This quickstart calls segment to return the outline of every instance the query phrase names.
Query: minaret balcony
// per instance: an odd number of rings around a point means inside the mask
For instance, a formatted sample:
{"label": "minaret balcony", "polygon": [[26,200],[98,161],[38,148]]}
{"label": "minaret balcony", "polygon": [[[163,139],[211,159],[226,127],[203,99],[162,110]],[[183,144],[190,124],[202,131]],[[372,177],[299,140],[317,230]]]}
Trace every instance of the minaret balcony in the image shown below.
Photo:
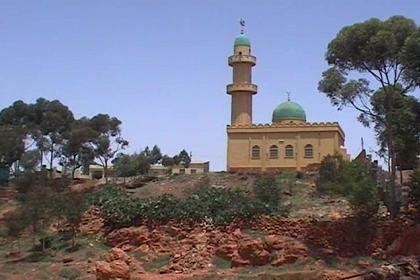
{"label": "minaret balcony", "polygon": [[248,83],[236,83],[234,84],[228,84],[227,87],[227,93],[230,94],[236,92],[250,92],[254,94],[257,92],[257,85]]}
{"label": "minaret balcony", "polygon": [[256,57],[251,55],[233,55],[228,58],[228,62],[229,66],[232,66],[237,63],[250,63],[253,67],[256,63]]}

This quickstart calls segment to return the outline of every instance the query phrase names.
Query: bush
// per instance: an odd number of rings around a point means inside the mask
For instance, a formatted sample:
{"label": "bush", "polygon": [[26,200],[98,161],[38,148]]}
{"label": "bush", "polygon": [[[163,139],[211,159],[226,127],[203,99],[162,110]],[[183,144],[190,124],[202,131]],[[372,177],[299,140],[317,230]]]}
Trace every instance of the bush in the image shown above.
{"label": "bush", "polygon": [[321,161],[321,165],[319,171],[319,176],[316,183],[317,189],[320,193],[327,194],[339,194],[343,192],[340,185],[342,180],[341,172],[342,172],[344,162],[341,155],[335,154],[337,155],[328,155]]}
{"label": "bush", "polygon": [[410,178],[411,198],[416,208],[420,211],[420,168],[417,168],[413,173]]}
{"label": "bush", "polygon": [[326,156],[321,163],[319,176],[317,183],[317,189],[320,193],[329,194],[338,194],[347,196],[356,215],[363,217],[369,217],[377,213],[378,209],[379,200],[376,183],[371,176],[367,167],[360,163],[355,161],[351,162],[344,161],[340,155]]}
{"label": "bush", "polygon": [[248,220],[261,215],[274,213],[272,209],[258,199],[248,196],[243,192],[239,190],[228,190],[209,187],[203,187],[193,193],[185,198],[178,198],[167,194],[152,198],[144,199],[132,199],[127,194],[120,190],[113,187],[107,187],[91,195],[91,202],[101,208],[101,214],[104,219],[105,223],[114,227],[122,227],[140,223],[165,223],[169,221],[200,222],[207,222],[216,225],[226,225],[237,219]]}
{"label": "bush", "polygon": [[268,206],[271,210],[275,211],[279,210],[280,202],[281,188],[279,184],[276,180],[276,177],[272,174],[262,174],[257,177],[254,188],[254,191],[256,198]]}

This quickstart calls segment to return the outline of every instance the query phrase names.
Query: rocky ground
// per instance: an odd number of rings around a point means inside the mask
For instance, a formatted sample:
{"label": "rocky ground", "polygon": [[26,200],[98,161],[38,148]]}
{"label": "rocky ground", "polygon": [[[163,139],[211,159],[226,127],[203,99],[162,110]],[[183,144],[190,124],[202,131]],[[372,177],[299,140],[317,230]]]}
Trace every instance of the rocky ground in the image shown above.
{"label": "rocky ground", "polygon": [[[38,259],[32,254],[14,255],[16,246],[29,246],[29,244],[12,244],[5,239],[0,247],[0,279],[167,279],[317,279],[342,279],[361,274],[353,279],[419,279],[420,229],[407,216],[393,221],[381,216],[368,225],[352,218],[349,206],[345,199],[338,197],[322,197],[316,194],[312,180],[299,181],[292,177],[285,176],[283,202],[290,211],[287,217],[265,217],[257,220],[231,224],[227,227],[217,228],[207,224],[177,224],[131,227],[113,230],[104,226],[96,208],[92,208],[87,212],[81,225],[78,250],[70,252],[65,248]],[[208,176],[179,176],[147,183],[143,188],[127,190],[135,196],[144,197],[166,193],[182,196],[205,184],[223,188],[239,187],[249,191],[254,181],[253,176],[220,174],[212,174]],[[77,186],[76,189],[99,187],[93,183],[88,186]],[[21,242],[30,243],[29,237]]]}

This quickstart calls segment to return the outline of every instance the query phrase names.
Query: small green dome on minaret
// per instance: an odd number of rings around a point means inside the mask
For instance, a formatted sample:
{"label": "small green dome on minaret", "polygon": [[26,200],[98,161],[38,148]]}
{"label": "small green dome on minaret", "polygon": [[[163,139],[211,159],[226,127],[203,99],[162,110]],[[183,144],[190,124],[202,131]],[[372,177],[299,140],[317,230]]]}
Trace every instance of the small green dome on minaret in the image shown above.
{"label": "small green dome on minaret", "polygon": [[292,120],[305,121],[306,123],[306,114],[303,108],[298,104],[292,101],[288,100],[288,101],[284,102],[277,106],[273,112],[272,121],[273,122],[278,122],[286,120]]}
{"label": "small green dome on minaret", "polygon": [[250,42],[249,38],[243,34],[241,34],[237,37],[236,38],[234,44],[234,46],[249,46],[251,45]]}

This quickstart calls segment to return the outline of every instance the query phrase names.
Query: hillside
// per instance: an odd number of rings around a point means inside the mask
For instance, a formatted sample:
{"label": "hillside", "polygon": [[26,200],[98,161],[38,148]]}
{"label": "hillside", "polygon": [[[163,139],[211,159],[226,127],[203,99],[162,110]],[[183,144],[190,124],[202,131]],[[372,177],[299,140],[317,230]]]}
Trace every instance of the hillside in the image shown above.
{"label": "hillside", "polygon": [[[209,223],[191,223],[171,221],[161,224],[136,224],[115,228],[105,225],[98,208],[93,207],[86,213],[80,226],[76,249],[69,249],[69,239],[63,235],[63,225],[55,223],[48,231],[51,242],[44,254],[30,250],[32,242],[29,233],[13,243],[2,237],[0,249],[0,279],[185,279],[338,279],[374,269],[379,273],[384,273],[384,265],[392,263],[404,263],[393,268],[416,280],[411,264],[418,268],[418,259],[404,256],[413,254],[419,245],[415,238],[401,238],[411,244],[400,244],[397,239],[403,235],[409,237],[419,232],[417,228],[406,231],[412,223],[407,217],[392,221],[380,215],[368,225],[362,224],[352,217],[352,212],[346,197],[319,195],[315,189],[314,178],[310,176],[298,180],[294,174],[289,173],[276,176],[282,187],[281,201],[282,215],[263,217],[247,221],[236,221],[224,226],[216,226]],[[211,173],[207,175],[182,175],[154,180],[136,188],[124,188],[131,198],[144,199],[169,194],[179,198],[186,198],[201,188],[234,189],[239,188],[249,196],[253,196],[252,190],[256,179],[254,175],[239,175],[220,173]],[[13,200],[1,205],[1,210],[16,204]],[[85,185],[95,186],[89,182]]]}

